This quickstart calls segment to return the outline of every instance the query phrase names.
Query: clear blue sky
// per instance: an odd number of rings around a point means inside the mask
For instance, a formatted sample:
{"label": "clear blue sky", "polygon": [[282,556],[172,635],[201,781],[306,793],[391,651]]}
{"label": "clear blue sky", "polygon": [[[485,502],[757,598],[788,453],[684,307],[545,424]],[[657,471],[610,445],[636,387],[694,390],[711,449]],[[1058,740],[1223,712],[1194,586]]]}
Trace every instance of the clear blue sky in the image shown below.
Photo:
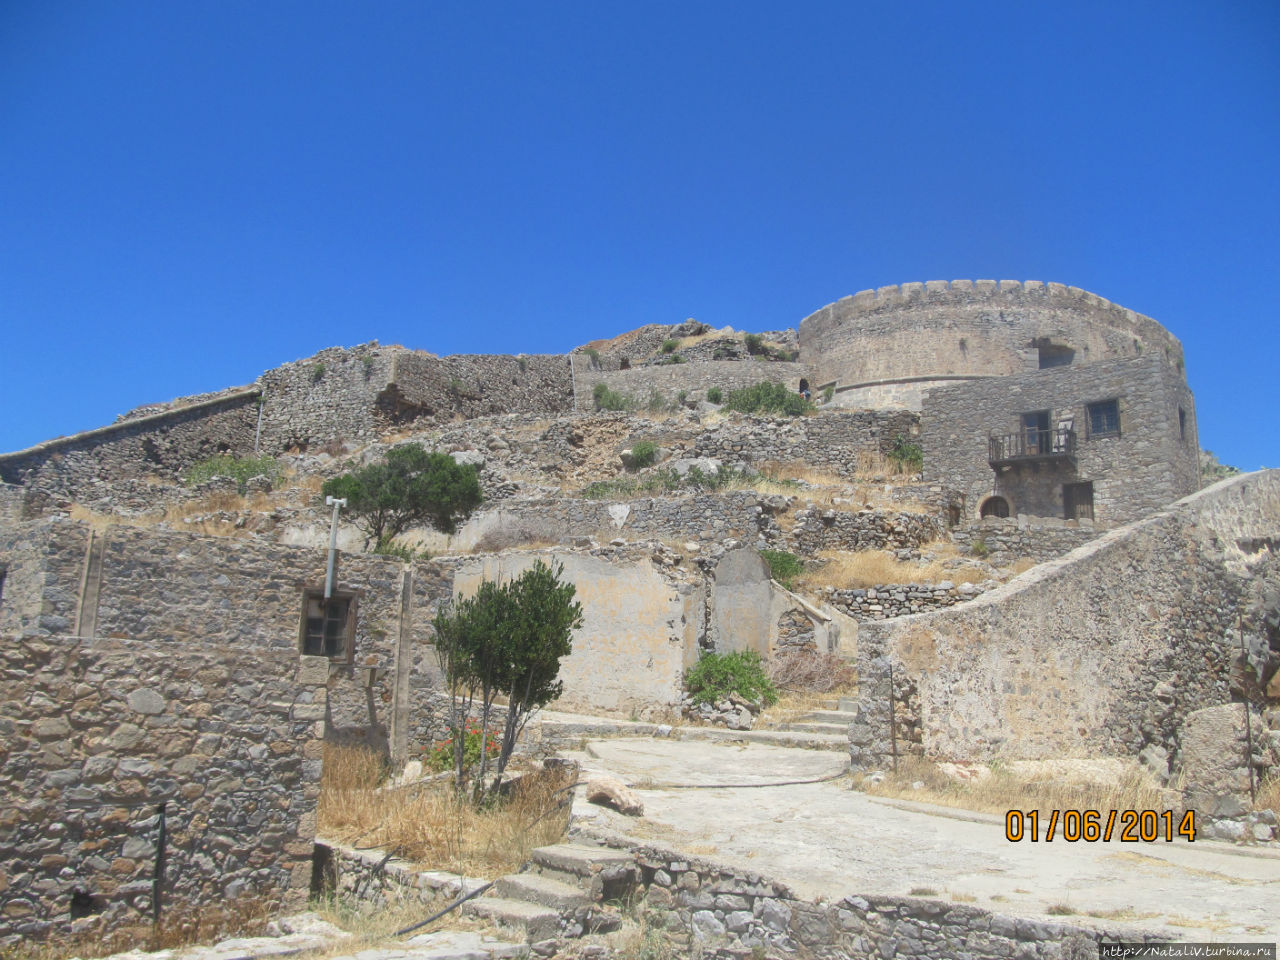
{"label": "clear blue sky", "polygon": [[749,330],[787,327],[839,296],[894,282],[958,278],[1037,279],[1078,285],[1159,320],[1184,341],[1204,445],[1239,467],[1280,466],[1277,303],[1280,298],[1280,5],[1274,1],[1198,3],[534,3],[1,0],[0,38],[0,450],[103,424],[135,405],[252,381],[261,371],[328,346],[376,339],[439,352],[557,352],[646,323],[697,320]]}

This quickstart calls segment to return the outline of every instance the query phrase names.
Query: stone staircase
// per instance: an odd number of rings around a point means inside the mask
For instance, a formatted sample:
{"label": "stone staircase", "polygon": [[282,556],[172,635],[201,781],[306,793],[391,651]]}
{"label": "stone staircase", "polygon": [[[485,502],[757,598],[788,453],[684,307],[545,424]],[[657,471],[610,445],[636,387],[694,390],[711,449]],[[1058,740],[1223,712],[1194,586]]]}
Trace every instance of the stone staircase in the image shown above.
{"label": "stone staircase", "polygon": [[463,905],[464,913],[488,920],[498,927],[532,942],[613,931],[621,924],[622,916],[613,904],[628,898],[638,881],[638,870],[633,858],[628,852],[577,844],[563,843],[533,850],[529,871],[500,877],[487,894]]}
{"label": "stone staircase", "polygon": [[853,713],[845,713],[842,703],[847,703],[851,711],[854,701],[833,701],[830,711],[822,711],[825,721],[812,720],[817,714],[806,715],[804,720],[815,729],[806,729],[804,723],[771,725],[748,730],[732,730],[721,727],[664,724],[543,711],[527,732],[531,747],[559,751],[576,749],[585,740],[608,737],[650,737],[686,740],[756,742],[776,746],[844,752],[848,749],[847,729]]}
{"label": "stone staircase", "polygon": [[856,700],[849,698],[838,698],[825,702],[822,709],[811,711],[794,720],[772,723],[758,732],[780,732],[817,738],[829,744],[826,749],[848,750],[848,728],[856,716]]}

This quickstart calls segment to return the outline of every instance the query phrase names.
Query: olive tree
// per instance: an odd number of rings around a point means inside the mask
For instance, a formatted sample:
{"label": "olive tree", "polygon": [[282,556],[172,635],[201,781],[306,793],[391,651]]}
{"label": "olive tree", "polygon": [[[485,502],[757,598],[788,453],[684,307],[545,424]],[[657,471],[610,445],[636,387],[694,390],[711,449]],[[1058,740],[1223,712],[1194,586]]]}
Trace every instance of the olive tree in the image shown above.
{"label": "olive tree", "polygon": [[448,454],[429,453],[419,444],[408,444],[391,449],[382,461],[325,481],[321,494],[345,499],[356,524],[365,534],[365,548],[386,543],[412,525],[426,523],[443,533],[453,533],[458,523],[466,518],[483,500],[476,467],[468,464],[459,464]]}

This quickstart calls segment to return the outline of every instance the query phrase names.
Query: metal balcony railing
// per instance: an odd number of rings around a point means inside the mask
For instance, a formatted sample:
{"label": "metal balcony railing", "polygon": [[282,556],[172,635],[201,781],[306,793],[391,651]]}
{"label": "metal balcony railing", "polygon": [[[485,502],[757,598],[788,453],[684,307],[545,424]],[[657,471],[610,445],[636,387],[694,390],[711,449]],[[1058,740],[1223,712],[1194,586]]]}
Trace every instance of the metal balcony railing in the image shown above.
{"label": "metal balcony railing", "polygon": [[1070,458],[1076,455],[1076,435],[1073,429],[1060,427],[1056,429],[1037,430],[1031,429],[1008,435],[989,437],[989,464],[994,466],[1020,460]]}

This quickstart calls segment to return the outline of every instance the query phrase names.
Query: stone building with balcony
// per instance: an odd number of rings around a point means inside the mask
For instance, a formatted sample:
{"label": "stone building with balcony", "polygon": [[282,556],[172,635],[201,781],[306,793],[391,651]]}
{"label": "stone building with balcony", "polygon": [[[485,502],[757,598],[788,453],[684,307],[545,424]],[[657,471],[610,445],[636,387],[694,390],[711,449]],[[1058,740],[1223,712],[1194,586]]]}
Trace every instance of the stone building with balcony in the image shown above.
{"label": "stone building with balcony", "polygon": [[931,390],[922,402],[921,437],[927,479],[945,482],[964,493],[964,514],[971,517],[1027,515],[1114,524],[1132,521],[1196,490],[1199,486],[1198,447],[1193,399],[1180,368],[1160,353],[1080,365],[1060,365],[1017,375],[974,380]]}

